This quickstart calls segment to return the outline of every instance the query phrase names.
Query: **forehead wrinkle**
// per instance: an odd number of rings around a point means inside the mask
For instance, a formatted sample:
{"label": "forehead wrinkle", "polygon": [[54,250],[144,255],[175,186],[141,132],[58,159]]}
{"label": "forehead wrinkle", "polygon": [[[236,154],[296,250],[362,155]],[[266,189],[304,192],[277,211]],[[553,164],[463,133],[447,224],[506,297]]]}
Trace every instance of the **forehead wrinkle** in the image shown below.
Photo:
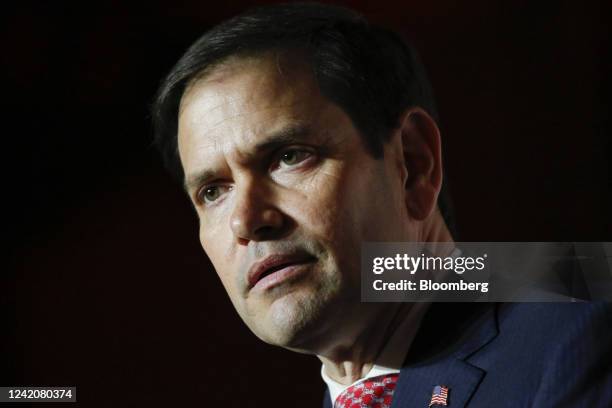
{"label": "forehead wrinkle", "polygon": [[[275,109],[275,106],[268,106],[270,107],[261,108],[257,110],[249,112],[244,112],[238,113],[232,116],[226,117],[211,125],[207,130],[200,134],[201,137],[206,137],[208,136],[228,121],[236,119],[242,117],[256,114]],[[298,105],[298,101],[292,103],[284,105],[278,106],[284,108],[293,106]],[[294,119],[295,115],[288,115],[288,119]],[[275,127],[272,125],[268,126],[265,128]]]}
{"label": "forehead wrinkle", "polygon": [[[182,148],[191,167],[200,170],[205,170],[227,164],[234,159],[227,156],[236,154],[235,159],[252,156],[257,148],[258,141],[290,124],[311,122],[317,114],[317,105],[303,104],[303,98],[320,95],[317,87],[305,86],[301,71],[291,81],[288,74],[279,67],[279,61],[272,61],[272,66],[265,63],[265,59],[256,59],[250,68],[239,64],[229,64],[223,70],[216,69],[190,83],[181,99],[179,121],[183,123]],[[240,79],[245,78],[247,83]],[[256,76],[252,75],[261,72]]]}
{"label": "forehead wrinkle", "polygon": [[[273,132],[275,128],[283,127],[289,124],[308,122],[311,115],[300,115],[293,111],[286,109],[299,105],[299,101],[296,100],[280,105],[270,105],[250,111],[243,110],[233,115],[221,118],[216,122],[209,125],[203,126],[202,117],[206,116],[204,112],[191,119],[188,117],[197,111],[197,108],[192,112],[183,117],[183,120],[188,120],[188,128],[192,128],[191,131],[184,132],[187,138],[200,141],[196,150],[200,151],[204,148],[208,150],[224,150],[219,148],[223,135],[215,136],[223,125],[230,121],[243,117],[260,114],[264,112],[281,108],[287,113],[279,120],[278,115],[274,115],[272,119],[276,121],[265,124],[266,117],[259,119],[256,124],[264,133],[270,130]],[[241,145],[248,141],[245,137],[247,134],[240,132]],[[223,102],[212,109],[219,109],[223,107]],[[247,129],[251,135],[254,129],[251,127]],[[228,128],[233,131],[237,130],[230,125]],[[196,131],[201,127],[206,127],[200,132]],[[305,120],[299,116],[306,116]],[[259,138],[256,135],[255,139]]]}
{"label": "forehead wrinkle", "polygon": [[[207,179],[215,174],[214,165],[210,166],[210,161],[220,160],[227,164],[232,161],[241,162],[245,163],[250,159],[258,154],[260,150],[264,151],[270,149],[269,142],[273,143],[283,143],[282,139],[297,140],[306,134],[312,137],[310,133],[310,127],[300,120],[291,119],[282,121],[279,126],[264,129],[261,133],[247,140],[243,136],[241,141],[230,143],[224,146],[221,139],[217,137],[200,137],[200,143],[193,147],[191,158],[201,158],[199,159],[208,158],[203,165],[201,163],[188,179],[193,180],[201,180],[205,174]],[[194,184],[194,182],[186,182],[184,186],[188,187]],[[235,156],[234,160],[228,160],[228,156]],[[212,129],[204,133],[210,135],[213,131]]]}

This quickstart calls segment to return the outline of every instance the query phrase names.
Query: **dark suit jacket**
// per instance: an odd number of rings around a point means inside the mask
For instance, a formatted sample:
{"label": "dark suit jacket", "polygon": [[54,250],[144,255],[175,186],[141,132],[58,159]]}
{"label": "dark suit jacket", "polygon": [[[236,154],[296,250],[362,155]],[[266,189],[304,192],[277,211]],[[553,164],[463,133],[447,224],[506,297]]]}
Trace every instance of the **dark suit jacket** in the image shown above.
{"label": "dark suit jacket", "polygon": [[[610,303],[559,303],[457,304],[439,303],[432,306],[426,315],[400,374],[391,408],[428,408],[434,386],[443,385],[449,387],[448,408],[469,407],[589,407],[612,407],[612,311]],[[327,390],[323,405],[327,408],[333,407]]]}

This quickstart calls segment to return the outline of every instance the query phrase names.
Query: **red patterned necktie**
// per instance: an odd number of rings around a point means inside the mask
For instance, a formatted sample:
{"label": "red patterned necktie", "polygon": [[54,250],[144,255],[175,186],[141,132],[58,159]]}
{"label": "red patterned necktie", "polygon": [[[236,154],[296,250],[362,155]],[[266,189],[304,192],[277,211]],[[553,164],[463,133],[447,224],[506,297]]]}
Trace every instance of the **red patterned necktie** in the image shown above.
{"label": "red patterned necktie", "polygon": [[334,408],[389,408],[391,405],[393,394],[399,374],[389,374],[363,380],[349,387],[340,394],[335,401]]}

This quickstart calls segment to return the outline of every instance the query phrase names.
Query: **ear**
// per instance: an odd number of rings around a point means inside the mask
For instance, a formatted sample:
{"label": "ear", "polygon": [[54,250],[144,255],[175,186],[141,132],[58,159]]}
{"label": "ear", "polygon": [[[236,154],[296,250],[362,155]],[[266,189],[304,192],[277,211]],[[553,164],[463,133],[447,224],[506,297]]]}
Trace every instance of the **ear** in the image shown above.
{"label": "ear", "polygon": [[403,154],[404,177],[405,201],[409,214],[417,220],[425,220],[435,209],[442,182],[442,165],[440,132],[435,122],[426,111],[418,107],[411,107],[404,112],[400,119],[399,128]]}

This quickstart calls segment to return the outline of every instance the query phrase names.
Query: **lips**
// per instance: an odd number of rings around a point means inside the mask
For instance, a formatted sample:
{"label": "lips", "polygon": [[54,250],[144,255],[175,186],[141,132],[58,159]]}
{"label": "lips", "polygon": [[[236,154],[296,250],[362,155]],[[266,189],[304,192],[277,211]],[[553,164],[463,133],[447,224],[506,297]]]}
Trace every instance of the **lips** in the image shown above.
{"label": "lips", "polygon": [[[270,255],[255,263],[250,267],[247,275],[249,290],[258,284],[262,285],[264,280],[270,284],[274,281],[278,281],[298,270],[300,266],[310,263],[315,259],[311,255],[304,253],[297,253],[293,254],[276,254]],[[281,276],[270,277],[276,273]]]}

